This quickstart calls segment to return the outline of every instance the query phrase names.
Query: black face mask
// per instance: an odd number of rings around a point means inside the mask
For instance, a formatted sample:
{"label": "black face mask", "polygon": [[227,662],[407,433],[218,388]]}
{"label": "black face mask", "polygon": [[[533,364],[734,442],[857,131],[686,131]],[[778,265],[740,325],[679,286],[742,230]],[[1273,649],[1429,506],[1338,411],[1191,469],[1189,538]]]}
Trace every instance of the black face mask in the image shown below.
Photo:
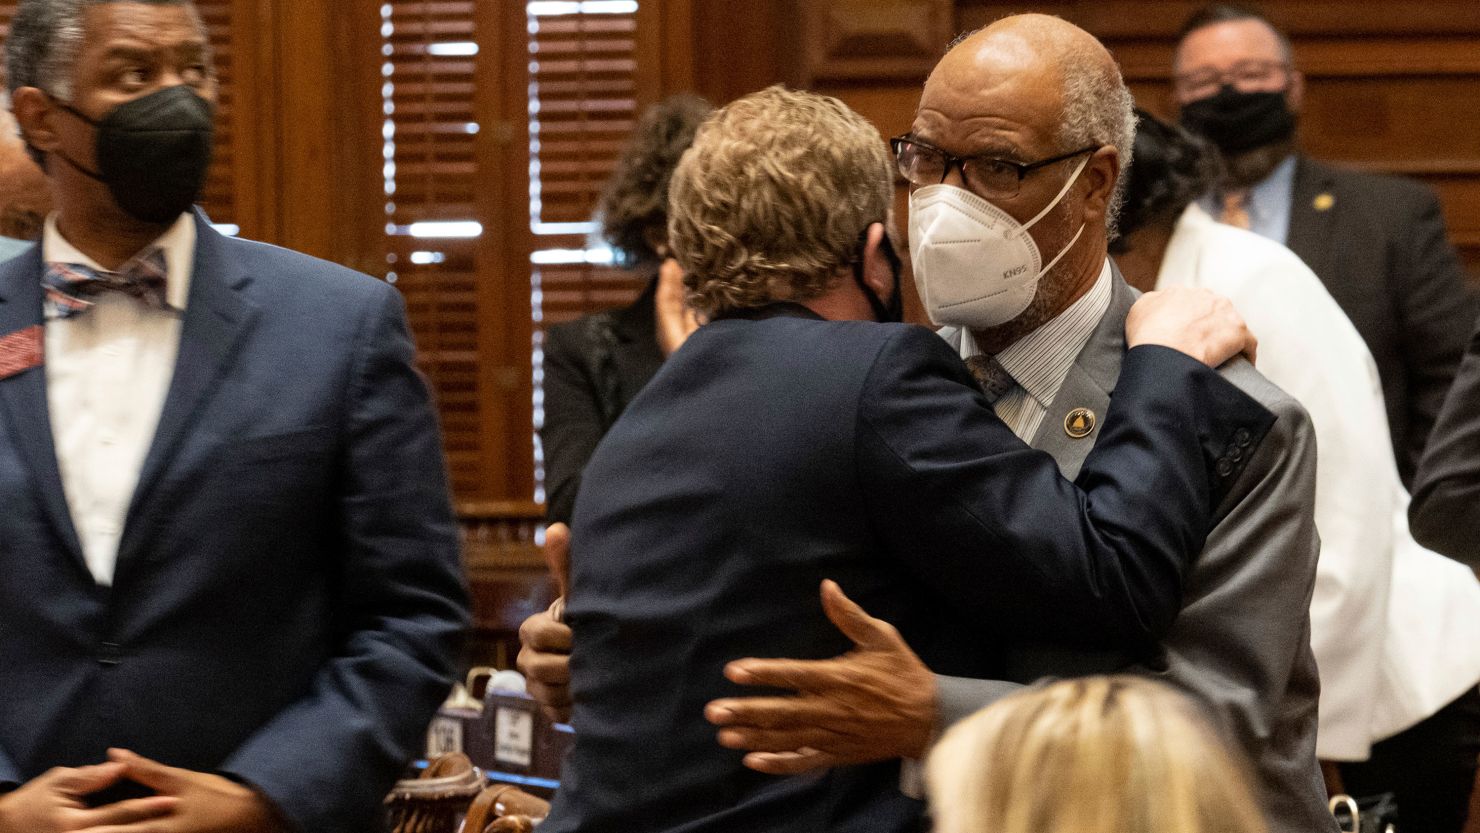
{"label": "black face mask", "polygon": [[[882,323],[901,323],[904,319],[903,304],[901,288],[902,263],[887,234],[881,240],[880,249],[889,264],[893,280],[893,292],[887,305],[864,280],[864,266],[861,256],[853,265],[855,281],[872,308],[876,321]],[[868,233],[866,228],[863,236],[865,241]]]}
{"label": "black face mask", "polygon": [[1181,111],[1181,121],[1184,127],[1209,139],[1226,155],[1233,155],[1289,139],[1295,132],[1296,117],[1289,107],[1284,91],[1244,93],[1229,85],[1224,85],[1216,95],[1186,104]]}
{"label": "black face mask", "polygon": [[96,133],[96,157],[100,171],[91,171],[64,155],[57,155],[82,173],[106,185],[120,209],[144,223],[168,224],[190,208],[203,188],[212,155],[215,107],[189,87],[179,84],[114,107],[102,120],[95,120],[61,101],[58,106],[92,126]]}

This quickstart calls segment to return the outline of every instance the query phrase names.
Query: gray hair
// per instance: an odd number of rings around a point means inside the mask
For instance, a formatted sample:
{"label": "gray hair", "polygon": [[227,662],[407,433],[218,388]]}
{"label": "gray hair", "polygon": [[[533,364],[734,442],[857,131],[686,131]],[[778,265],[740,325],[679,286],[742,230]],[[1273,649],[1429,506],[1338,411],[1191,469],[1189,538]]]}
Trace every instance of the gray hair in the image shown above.
{"label": "gray hair", "polygon": [[1058,140],[1065,153],[1087,146],[1112,146],[1117,150],[1120,162],[1120,174],[1106,212],[1107,239],[1114,240],[1118,235],[1118,220],[1133,155],[1137,120],[1134,110],[1134,100],[1118,68],[1109,69],[1093,55],[1074,55],[1061,64],[1064,85],[1062,119],[1058,131]]}
{"label": "gray hair", "polygon": [[[5,45],[5,59],[8,94],[22,87],[36,87],[64,101],[71,100],[75,65],[83,43],[83,16],[87,8],[123,0],[20,0]],[[205,27],[192,0],[130,0],[156,5],[186,6],[197,25]]]}

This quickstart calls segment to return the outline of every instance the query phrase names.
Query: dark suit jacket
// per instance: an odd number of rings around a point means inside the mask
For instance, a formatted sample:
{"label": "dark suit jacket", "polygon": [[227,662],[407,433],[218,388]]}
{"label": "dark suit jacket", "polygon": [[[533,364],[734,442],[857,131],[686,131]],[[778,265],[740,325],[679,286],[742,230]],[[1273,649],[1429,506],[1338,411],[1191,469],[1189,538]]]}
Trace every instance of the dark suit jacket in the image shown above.
{"label": "dark suit jacket", "polygon": [[1454,384],[1447,397],[1423,457],[1413,488],[1413,498],[1409,511],[1411,531],[1420,544],[1480,570],[1480,329],[1476,329]]}
{"label": "dark suit jacket", "polygon": [[[575,741],[545,833],[579,830],[708,831],[892,831],[917,826],[920,805],[898,793],[898,763],[846,768],[804,777],[774,778],[743,769],[740,753],[720,748],[701,712],[707,700],[742,693],[722,678],[724,663],[745,656],[828,657],[849,647],[819,609],[818,582],[831,576],[868,610],[895,623],[934,667],[986,674],[999,669],[993,639],[1044,633],[1099,644],[1144,645],[1165,630],[1180,602],[1181,575],[1190,551],[1200,547],[1213,508],[1239,474],[1227,451],[1259,444],[1274,417],[1205,367],[1164,347],[1133,350],[1099,450],[1087,460],[1080,491],[1060,477],[1049,455],[1025,447],[993,414],[958,357],[922,327],[782,318],[718,321],[704,326],[669,361],[609,433],[588,465],[574,520],[570,603]],[[931,650],[948,618],[976,625],[977,640]]]}
{"label": "dark suit jacket", "polygon": [[581,481],[581,473],[601,438],[662,365],[664,357],[656,338],[655,301],[658,279],[655,275],[641,295],[628,307],[596,313],[574,321],[554,326],[547,331],[544,348],[544,422],[540,432],[544,455],[548,521],[569,522]]}
{"label": "dark suit jacket", "polygon": [[[1309,611],[1320,547],[1314,521],[1316,443],[1309,417],[1298,403],[1240,359],[1222,367],[1224,377],[1267,407],[1279,417],[1259,448],[1245,455],[1246,471],[1215,512],[1215,525],[1188,575],[1181,613],[1156,650],[1139,658],[1127,652],[1101,651],[1039,638],[1006,646],[1007,679],[1026,683],[1042,678],[1130,671],[1168,682],[1196,697],[1252,763],[1258,797],[1273,833],[1315,833],[1335,830],[1315,752],[1319,680],[1310,641]],[[1079,407],[1099,412],[1122,396],[1126,364],[1124,321],[1137,295],[1117,274],[1111,304],[1069,373],[1032,444],[1052,454],[1066,477],[1073,477],[1104,437],[1069,438],[1062,428],[1064,416]],[[968,715],[1004,693],[1000,682],[951,680],[942,685],[940,701],[946,722]]]}
{"label": "dark suit jacket", "polygon": [[[466,624],[466,599],[436,420],[424,380],[418,372],[399,294],[384,283],[284,249],[221,237],[197,214],[200,235],[174,378],[126,520],[112,588],[97,585],[86,567],[63,493],[50,430],[44,368],[36,367],[0,381],[0,667],[0,781],[24,782],[52,767],[99,763],[110,746],[126,747],[170,765],[229,774],[259,787],[304,833],[373,829],[381,798],[423,741],[424,727],[449,688],[456,641]],[[42,323],[40,249],[0,265],[0,335]]]}
{"label": "dark suit jacket", "polygon": [[1458,365],[1477,310],[1458,257],[1449,242],[1439,202],[1431,189],[1409,180],[1336,168],[1302,156],[1297,164],[1287,245],[1318,275],[1364,339],[1379,369],[1399,471],[1405,485],[1411,485],[1416,466]]}

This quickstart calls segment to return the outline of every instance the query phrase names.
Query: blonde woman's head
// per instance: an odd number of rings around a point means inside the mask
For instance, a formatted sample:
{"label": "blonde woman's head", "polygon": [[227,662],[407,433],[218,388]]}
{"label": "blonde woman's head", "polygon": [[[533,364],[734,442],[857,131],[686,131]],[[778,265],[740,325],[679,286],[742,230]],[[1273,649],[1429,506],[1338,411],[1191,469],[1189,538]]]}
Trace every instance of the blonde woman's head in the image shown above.
{"label": "blonde woman's head", "polygon": [[709,317],[778,300],[804,301],[823,295],[859,255],[864,231],[874,222],[886,222],[892,200],[893,170],[883,138],[869,122],[834,98],[776,87],[749,95],[719,110],[705,122],[674,174],[669,193],[669,241],[683,270],[691,305]]}
{"label": "blonde woman's head", "polygon": [[1059,682],[1011,696],[952,727],[935,747],[928,761],[926,779],[937,833],[1262,833],[1266,831],[1242,764],[1185,697],[1165,685],[1134,677],[1088,677]]}

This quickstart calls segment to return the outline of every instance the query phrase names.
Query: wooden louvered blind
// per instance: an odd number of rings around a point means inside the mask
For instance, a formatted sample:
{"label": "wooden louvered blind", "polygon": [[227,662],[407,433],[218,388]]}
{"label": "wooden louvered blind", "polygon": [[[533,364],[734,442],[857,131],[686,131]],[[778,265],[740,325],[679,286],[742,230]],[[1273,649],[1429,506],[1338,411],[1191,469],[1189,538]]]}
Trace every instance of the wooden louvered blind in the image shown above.
{"label": "wooden louvered blind", "polygon": [[[236,217],[232,170],[233,162],[233,119],[232,96],[235,80],[233,74],[233,34],[231,0],[196,0],[196,6],[209,29],[220,83],[220,91],[214,161],[201,203],[213,221],[218,224],[236,224]],[[0,0],[0,37],[8,37],[10,23],[17,5],[15,0]]]}
{"label": "wooden louvered blind", "polygon": [[235,111],[233,105],[236,82],[234,58],[234,27],[232,23],[232,0],[195,0],[195,5],[209,29],[219,86],[213,162],[200,203],[213,222],[219,225],[235,227],[238,223],[234,185],[235,145],[234,137]]}
{"label": "wooden louvered blind", "polygon": [[[386,216],[385,277],[403,291],[422,363],[438,394],[455,494],[464,501],[529,497],[529,448],[530,423],[530,373],[534,371],[534,404],[540,401],[537,366],[543,325],[630,301],[644,278],[607,267],[589,243],[596,200],[629,133],[640,104],[656,99],[656,90],[644,91],[638,32],[640,17],[632,0],[487,4],[474,0],[389,0],[380,6]],[[529,156],[514,150],[527,141]],[[499,183],[512,183],[499,197]]]}
{"label": "wooden louvered blind", "polygon": [[[656,54],[644,49],[642,26],[652,26],[657,0],[634,2],[529,3],[529,31],[531,59],[531,213],[535,249],[532,258],[534,348],[537,359],[542,355],[544,328],[590,313],[631,303],[650,276],[612,267],[598,235],[596,204],[643,106],[657,100]],[[543,450],[536,439],[536,498],[543,498]],[[535,427],[543,422],[542,376],[535,375]]]}
{"label": "wooden louvered blind", "polygon": [[[656,99],[656,91],[642,88],[643,70],[638,38],[639,12],[635,8],[617,13],[531,14],[530,34],[534,82],[531,89],[536,168],[531,185],[538,197],[535,205],[535,283],[541,290],[542,303],[535,316],[538,328],[630,302],[648,277],[601,265],[599,255],[578,259],[575,254],[587,248],[594,229],[590,228],[598,198],[630,133],[641,106]],[[602,7],[597,4],[583,4],[577,8]]]}
{"label": "wooden louvered blind", "polygon": [[487,400],[480,373],[480,352],[477,253],[481,226],[476,195],[480,176],[475,143],[481,126],[475,112],[479,33],[475,0],[394,0],[383,5],[381,22],[387,228],[385,276],[404,293],[422,367],[435,387],[441,409],[448,458],[455,493],[463,500],[485,497],[489,440],[480,420],[480,409]]}

